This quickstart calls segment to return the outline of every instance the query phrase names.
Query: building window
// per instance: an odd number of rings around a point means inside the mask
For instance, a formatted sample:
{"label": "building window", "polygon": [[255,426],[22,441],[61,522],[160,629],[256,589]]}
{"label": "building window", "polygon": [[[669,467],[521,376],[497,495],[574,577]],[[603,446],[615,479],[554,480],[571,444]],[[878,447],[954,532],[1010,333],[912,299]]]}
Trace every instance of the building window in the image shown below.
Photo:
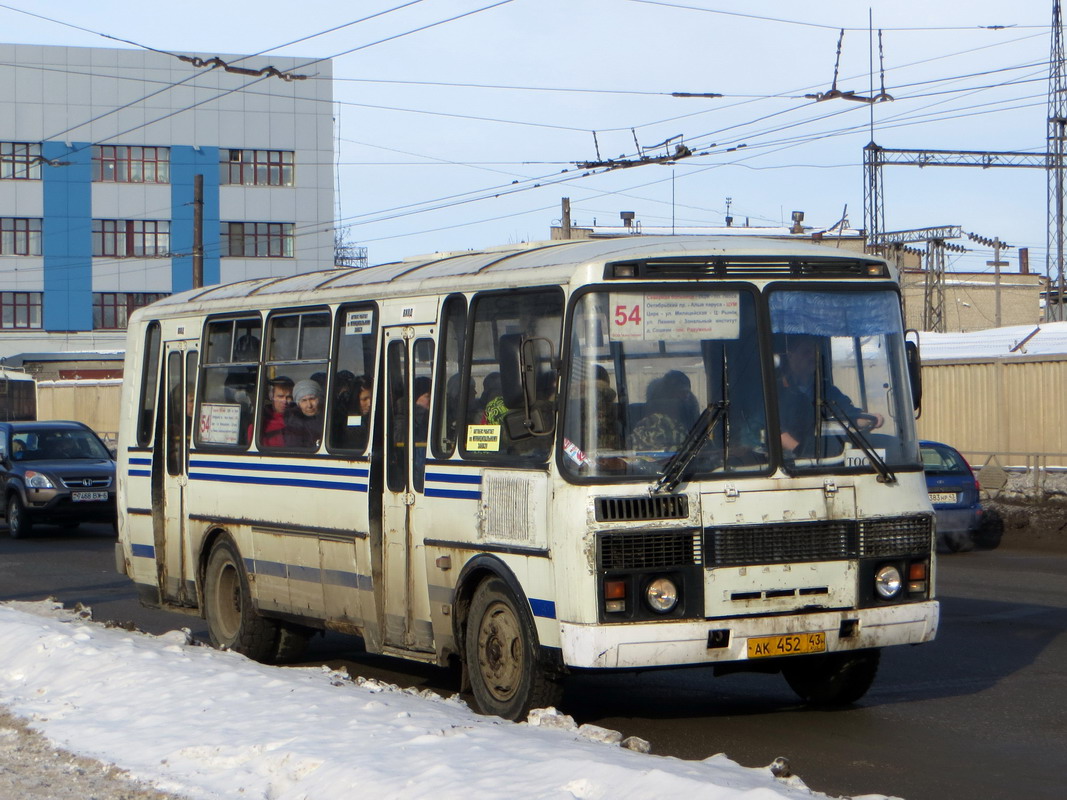
{"label": "building window", "polygon": [[220,184],[229,185],[292,186],[294,155],[293,151],[234,149],[222,149],[220,153]]}
{"label": "building window", "polygon": [[38,256],[42,254],[41,243],[41,219],[17,218],[6,218],[0,218],[0,255],[33,256]]}
{"label": "building window", "polygon": [[153,147],[118,145],[97,145],[92,147],[93,171],[93,181],[98,182],[159,183],[169,183],[170,152],[168,147]]}
{"label": "building window", "polygon": [[169,234],[169,220],[103,220],[93,219],[92,224],[93,248],[92,256],[129,257],[141,257],[168,256],[170,251]]}
{"label": "building window", "polygon": [[0,179],[31,180],[39,180],[41,176],[40,168],[42,160],[39,143],[0,142]]}
{"label": "building window", "polygon": [[222,255],[234,257],[280,257],[293,258],[294,223],[272,223],[230,222],[223,225],[223,242]]}
{"label": "building window", "polygon": [[0,292],[0,329],[40,329],[42,314],[42,292]]}
{"label": "building window", "polygon": [[93,329],[118,330],[126,329],[129,316],[137,309],[150,304],[169,295],[162,293],[132,293],[98,292],[93,294]]}

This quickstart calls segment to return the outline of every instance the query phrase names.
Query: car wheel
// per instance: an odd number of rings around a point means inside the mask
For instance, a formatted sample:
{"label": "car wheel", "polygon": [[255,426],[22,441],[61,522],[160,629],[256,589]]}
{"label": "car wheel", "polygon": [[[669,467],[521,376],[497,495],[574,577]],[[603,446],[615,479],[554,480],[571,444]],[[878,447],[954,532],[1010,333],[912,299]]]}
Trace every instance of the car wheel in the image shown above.
{"label": "car wheel", "polygon": [[466,661],[475,707],[481,713],[515,721],[522,720],[530,709],[557,704],[562,694],[562,685],[545,671],[537,657],[538,647],[535,628],[530,617],[501,578],[492,577],[482,582],[474,593],[467,622],[465,639]]}
{"label": "car wheel", "polygon": [[277,651],[278,623],[258,615],[252,604],[247,576],[235,545],[227,538],[220,538],[213,547],[208,562],[205,577],[205,615],[212,643],[218,648],[232,650],[258,661],[269,662]]}
{"label": "car wheel", "polygon": [[9,497],[6,512],[9,531],[12,538],[23,538],[29,534],[32,526],[23,504],[18,494],[14,493]]}
{"label": "car wheel", "polygon": [[880,650],[867,650],[798,657],[783,667],[783,674],[788,684],[802,700],[813,706],[836,707],[851,705],[861,698],[869,690],[876,676],[880,658]]}

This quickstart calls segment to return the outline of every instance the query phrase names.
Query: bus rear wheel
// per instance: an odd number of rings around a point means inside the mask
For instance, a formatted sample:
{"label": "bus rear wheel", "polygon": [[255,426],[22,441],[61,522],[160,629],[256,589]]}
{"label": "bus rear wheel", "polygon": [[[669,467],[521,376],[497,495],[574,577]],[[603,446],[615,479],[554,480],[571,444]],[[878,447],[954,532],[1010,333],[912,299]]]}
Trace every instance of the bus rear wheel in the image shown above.
{"label": "bus rear wheel", "polygon": [[252,605],[247,575],[235,545],[228,539],[224,538],[217,541],[211,550],[205,575],[205,615],[212,643],[218,648],[232,650],[258,661],[269,661],[275,654],[278,632],[278,623],[260,616]]}
{"label": "bus rear wheel", "polygon": [[517,721],[523,719],[531,708],[555,705],[561,697],[563,687],[539,663],[537,637],[532,618],[503,580],[493,577],[483,581],[474,592],[467,622],[465,639],[466,661],[475,708],[480,713]]}
{"label": "bus rear wheel", "polygon": [[872,685],[878,670],[880,651],[874,649],[799,657],[783,667],[783,674],[787,682],[800,698],[810,705],[824,707],[839,707],[851,705],[865,695]]}

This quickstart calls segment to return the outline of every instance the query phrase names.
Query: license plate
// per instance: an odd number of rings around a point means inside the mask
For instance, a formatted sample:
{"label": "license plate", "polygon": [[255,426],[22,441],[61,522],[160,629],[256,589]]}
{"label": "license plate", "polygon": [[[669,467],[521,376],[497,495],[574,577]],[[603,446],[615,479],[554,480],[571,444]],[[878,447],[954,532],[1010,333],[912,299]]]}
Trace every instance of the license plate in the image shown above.
{"label": "license plate", "polygon": [[76,491],[72,493],[72,502],[83,502],[106,501],[108,498],[108,493],[104,491]]}
{"label": "license plate", "polygon": [[938,503],[953,504],[957,503],[958,499],[957,493],[941,492],[937,492],[933,493],[929,493],[929,498],[931,503]]}
{"label": "license plate", "polygon": [[825,632],[818,632],[749,638],[747,642],[748,658],[774,657],[808,653],[824,652],[826,648]]}

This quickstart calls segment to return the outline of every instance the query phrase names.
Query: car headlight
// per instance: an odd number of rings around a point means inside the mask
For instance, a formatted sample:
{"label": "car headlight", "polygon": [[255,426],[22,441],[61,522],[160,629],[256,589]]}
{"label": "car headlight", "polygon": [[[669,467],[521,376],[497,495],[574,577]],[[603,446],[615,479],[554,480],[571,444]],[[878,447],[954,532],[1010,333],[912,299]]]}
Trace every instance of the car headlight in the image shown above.
{"label": "car headlight", "polygon": [[25,482],[28,487],[36,489],[54,489],[55,486],[49,477],[42,473],[30,470],[25,473]]}
{"label": "car headlight", "polygon": [[884,599],[890,599],[900,594],[902,586],[902,578],[899,568],[893,565],[888,564],[879,568],[876,573],[874,581],[876,590],[879,596]]}
{"label": "car headlight", "polygon": [[679,595],[677,587],[671,579],[664,577],[659,577],[649,582],[645,591],[645,598],[649,607],[656,612],[666,614],[673,610],[678,603]]}

